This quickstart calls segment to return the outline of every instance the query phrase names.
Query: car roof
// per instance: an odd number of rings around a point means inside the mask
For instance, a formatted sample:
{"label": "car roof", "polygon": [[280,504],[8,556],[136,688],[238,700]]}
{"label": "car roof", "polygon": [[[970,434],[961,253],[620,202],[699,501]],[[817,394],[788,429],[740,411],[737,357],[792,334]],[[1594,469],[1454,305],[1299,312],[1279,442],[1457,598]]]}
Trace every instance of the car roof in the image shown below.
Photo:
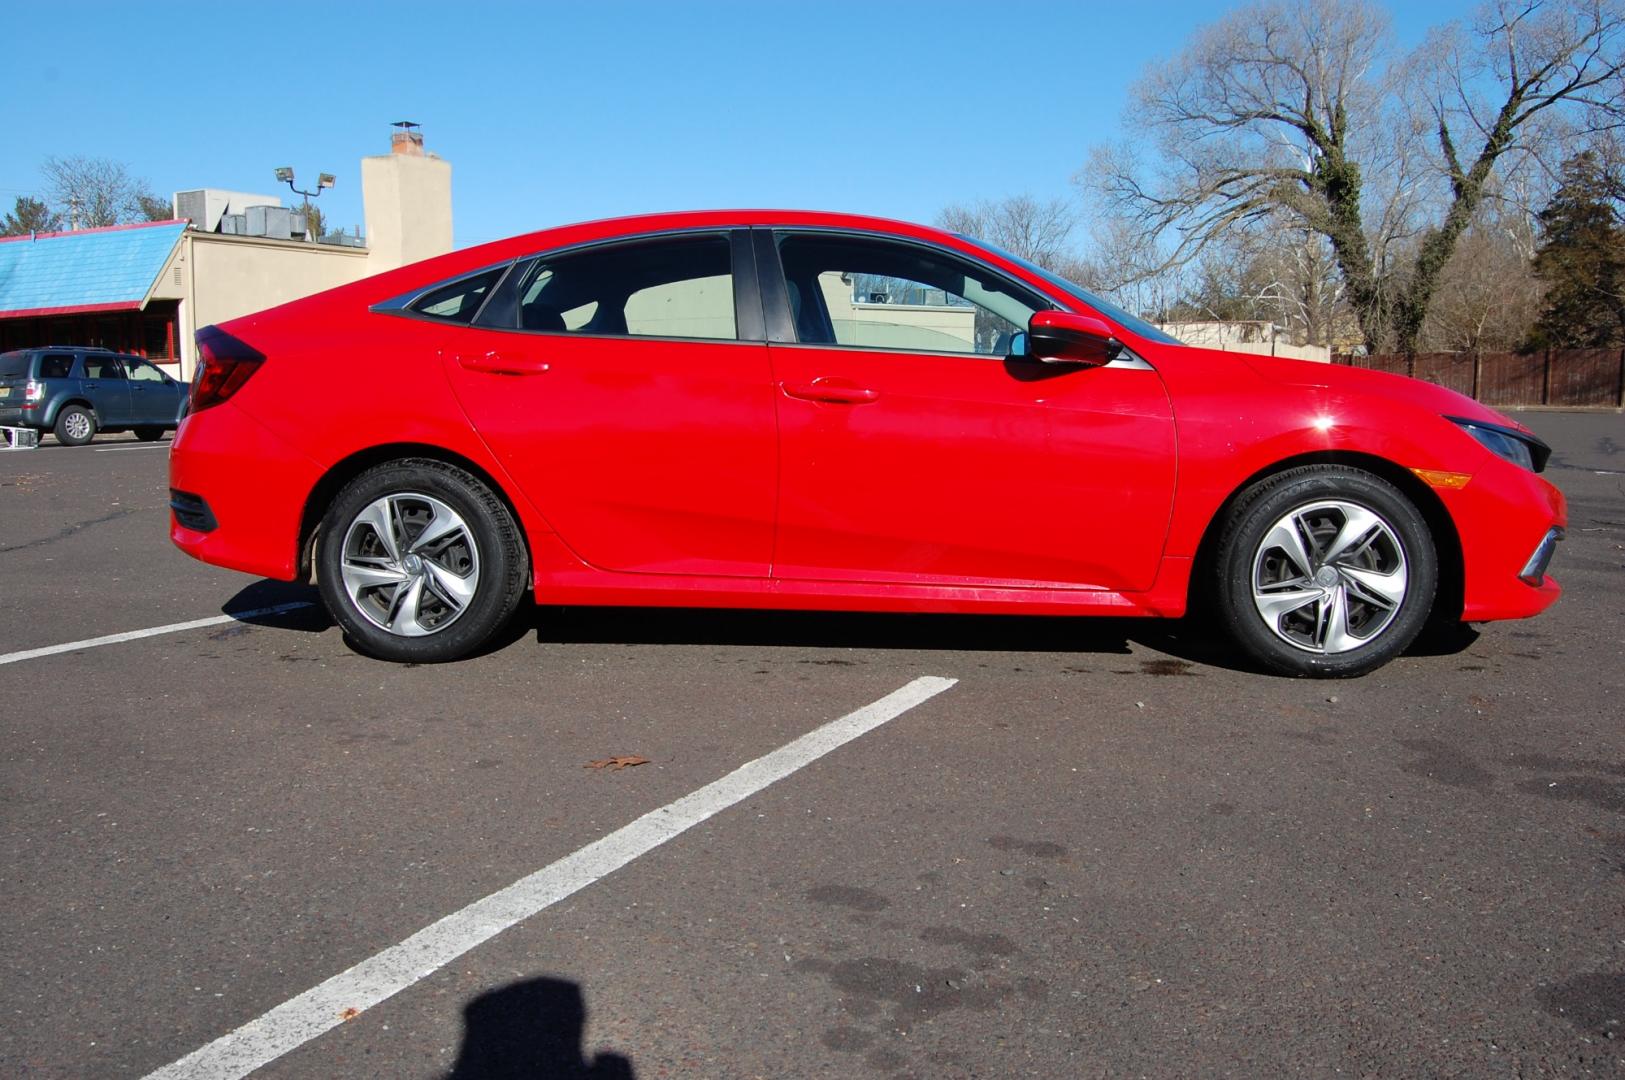
{"label": "car roof", "polygon": [[[361,301],[370,304],[426,284],[483,269],[540,252],[576,245],[657,233],[690,230],[772,227],[839,229],[876,233],[918,240],[953,249],[1003,265],[1008,261],[966,238],[938,228],[881,217],[840,212],[781,209],[734,209],[651,213],[594,220],[541,229],[455,251],[377,275],[321,295]],[[1046,292],[1021,269],[1006,265],[1006,269]]]}
{"label": "car roof", "polygon": [[960,239],[945,231],[924,225],[881,217],[840,212],[781,209],[736,209],[663,212],[614,217],[556,226],[520,234],[466,251],[512,249],[513,254],[599,239],[690,229],[763,227],[768,226],[836,228],[910,236],[942,242]]}

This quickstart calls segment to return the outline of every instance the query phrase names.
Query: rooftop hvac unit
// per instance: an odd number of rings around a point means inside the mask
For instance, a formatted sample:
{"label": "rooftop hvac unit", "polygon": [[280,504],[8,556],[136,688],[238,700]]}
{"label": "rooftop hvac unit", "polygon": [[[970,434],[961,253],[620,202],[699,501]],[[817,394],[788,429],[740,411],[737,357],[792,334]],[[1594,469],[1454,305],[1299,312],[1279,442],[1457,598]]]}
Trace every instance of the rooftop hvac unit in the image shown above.
{"label": "rooftop hvac unit", "polygon": [[260,195],[216,189],[196,189],[174,193],[172,203],[175,216],[189,220],[196,229],[206,232],[224,231],[220,221],[227,214],[242,215],[249,206],[281,206],[281,199],[275,195]]}
{"label": "rooftop hvac unit", "polygon": [[247,235],[280,239],[291,239],[292,221],[293,210],[281,207],[260,205],[247,207],[245,213]]}
{"label": "rooftop hvac unit", "polygon": [[218,231],[228,235],[247,235],[247,222],[245,214],[224,214],[219,218]]}

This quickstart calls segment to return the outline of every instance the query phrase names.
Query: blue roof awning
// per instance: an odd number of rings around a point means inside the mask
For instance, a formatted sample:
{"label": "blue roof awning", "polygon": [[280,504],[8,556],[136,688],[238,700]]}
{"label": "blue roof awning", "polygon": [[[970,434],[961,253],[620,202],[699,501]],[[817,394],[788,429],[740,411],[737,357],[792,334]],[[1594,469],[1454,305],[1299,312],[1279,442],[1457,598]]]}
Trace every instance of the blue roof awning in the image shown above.
{"label": "blue roof awning", "polygon": [[183,221],[169,221],[0,239],[0,319],[50,315],[140,309],[188,224]]}

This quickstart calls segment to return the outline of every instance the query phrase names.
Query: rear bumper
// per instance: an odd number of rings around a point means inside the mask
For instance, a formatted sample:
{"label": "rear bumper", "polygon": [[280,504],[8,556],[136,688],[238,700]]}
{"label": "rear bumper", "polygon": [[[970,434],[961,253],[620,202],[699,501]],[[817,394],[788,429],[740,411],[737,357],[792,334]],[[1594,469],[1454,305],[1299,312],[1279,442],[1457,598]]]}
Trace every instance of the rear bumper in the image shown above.
{"label": "rear bumper", "polygon": [[170,538],[186,554],[207,563],[280,580],[292,580],[296,575],[299,533],[306,501],[322,472],[318,464],[274,434],[248,414],[228,402],[184,419],[170,448],[170,488],[200,498],[208,508],[216,526],[206,531],[186,527],[171,513]]}
{"label": "rear bumper", "polygon": [[[1462,547],[1464,570],[1463,621],[1486,621],[1534,616],[1549,607],[1562,592],[1557,582],[1545,572],[1553,546],[1567,524],[1566,500],[1557,488],[1539,476],[1497,458],[1476,474],[1471,482],[1460,491],[1440,493],[1457,525]],[[1561,562],[1561,546],[1557,545],[1557,561]]]}

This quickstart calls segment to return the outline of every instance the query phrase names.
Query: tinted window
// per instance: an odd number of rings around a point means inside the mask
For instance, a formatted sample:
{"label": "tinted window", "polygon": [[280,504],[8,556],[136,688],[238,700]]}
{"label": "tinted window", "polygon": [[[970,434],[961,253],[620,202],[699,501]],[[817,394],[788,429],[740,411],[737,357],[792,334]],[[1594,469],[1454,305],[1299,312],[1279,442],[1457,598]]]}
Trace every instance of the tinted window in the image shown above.
{"label": "tinted window", "polygon": [[28,375],[30,354],[24,352],[0,353],[0,377],[15,378],[22,378]]}
{"label": "tinted window", "polygon": [[117,357],[87,354],[84,358],[85,372],[85,377],[89,379],[122,379],[126,376]]}
{"label": "tinted window", "polygon": [[533,331],[730,340],[737,338],[729,240],[719,236],[690,236],[594,248],[537,259],[526,271],[518,288],[517,327]]}
{"label": "tinted window", "polygon": [[410,310],[423,315],[458,323],[471,323],[490,289],[494,287],[505,268],[500,267],[458,280],[430,291],[410,305]]}
{"label": "tinted window", "polygon": [[988,269],[929,248],[879,239],[825,234],[785,234],[780,236],[779,249],[798,339],[803,343],[994,356],[1007,356],[1013,334],[1024,329],[1034,311],[1049,305]]}
{"label": "tinted window", "polygon": [[71,354],[52,353],[42,356],[39,367],[39,378],[44,379],[69,377],[73,364],[73,358]]}

